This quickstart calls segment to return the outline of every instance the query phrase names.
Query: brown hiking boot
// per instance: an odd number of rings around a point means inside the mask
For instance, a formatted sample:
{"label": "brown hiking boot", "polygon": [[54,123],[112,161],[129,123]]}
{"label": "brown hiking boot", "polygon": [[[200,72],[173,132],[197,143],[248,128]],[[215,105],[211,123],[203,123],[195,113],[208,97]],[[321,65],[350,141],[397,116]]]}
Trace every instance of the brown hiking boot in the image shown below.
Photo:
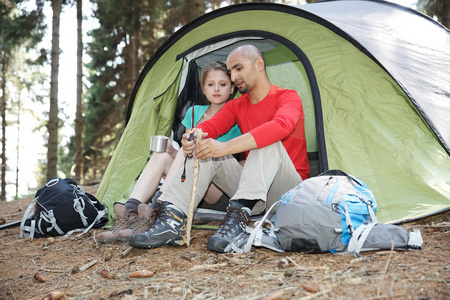
{"label": "brown hiking boot", "polygon": [[138,214],[137,218],[135,218],[134,222],[131,226],[131,228],[121,230],[118,234],[118,239],[124,242],[128,242],[132,234],[137,233],[142,233],[147,231],[154,223],[156,218],[156,214],[154,210],[150,206],[146,204],[139,204],[138,207]]}
{"label": "brown hiking boot", "polygon": [[125,205],[121,204],[115,204],[114,207],[115,216],[113,220],[113,224],[111,230],[100,233],[98,237],[98,241],[104,243],[110,243],[118,240],[118,234],[120,231],[131,227],[131,225],[137,217],[137,212],[134,210],[130,210],[127,215]]}

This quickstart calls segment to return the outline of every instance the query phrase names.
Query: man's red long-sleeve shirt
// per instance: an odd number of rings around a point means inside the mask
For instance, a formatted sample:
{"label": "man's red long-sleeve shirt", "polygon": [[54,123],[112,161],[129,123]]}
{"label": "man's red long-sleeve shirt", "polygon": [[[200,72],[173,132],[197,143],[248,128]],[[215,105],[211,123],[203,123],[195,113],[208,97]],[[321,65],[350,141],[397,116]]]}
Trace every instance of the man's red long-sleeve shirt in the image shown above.
{"label": "man's red long-sleeve shirt", "polygon": [[307,151],[304,126],[304,114],[301,100],[297,93],[293,90],[288,90],[272,85],[268,95],[260,102],[256,104],[252,104],[248,94],[244,94],[240,97],[230,101],[211,119],[200,124],[197,127],[208,133],[208,138],[216,138],[227,131],[237,123],[243,135],[248,132],[254,137],[257,144],[257,148],[261,148],[278,141],[282,142],[296,169],[303,180],[309,177],[309,164],[307,156]]}

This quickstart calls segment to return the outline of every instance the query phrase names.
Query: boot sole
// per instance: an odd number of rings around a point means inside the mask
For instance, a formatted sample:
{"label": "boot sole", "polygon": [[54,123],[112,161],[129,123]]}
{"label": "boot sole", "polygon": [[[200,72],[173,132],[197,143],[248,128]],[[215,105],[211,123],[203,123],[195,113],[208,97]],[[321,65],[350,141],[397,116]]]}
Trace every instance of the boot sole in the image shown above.
{"label": "boot sole", "polygon": [[119,241],[117,240],[119,239],[112,240],[108,240],[98,239],[98,242],[103,243],[111,243]]}
{"label": "boot sole", "polygon": [[165,245],[176,246],[180,246],[184,245],[184,242],[182,240],[172,241],[171,241],[167,243],[157,243],[152,245],[148,243],[141,243],[130,239],[129,241],[129,245],[136,248],[147,249],[151,249],[158,248]]}
{"label": "boot sole", "polygon": [[161,240],[162,241],[153,241],[141,242],[137,241],[131,236],[128,242],[133,247],[147,249],[158,248],[165,245],[175,246],[179,246],[184,245],[184,241],[181,239],[182,238],[173,240],[174,239],[167,239],[165,242]]}
{"label": "boot sole", "polygon": [[207,249],[213,251],[221,253],[227,253],[223,250],[229,245],[229,242],[227,241],[223,241],[209,238],[207,245]]}
{"label": "boot sole", "polygon": [[130,238],[126,238],[120,237],[116,240],[123,242],[129,242]]}

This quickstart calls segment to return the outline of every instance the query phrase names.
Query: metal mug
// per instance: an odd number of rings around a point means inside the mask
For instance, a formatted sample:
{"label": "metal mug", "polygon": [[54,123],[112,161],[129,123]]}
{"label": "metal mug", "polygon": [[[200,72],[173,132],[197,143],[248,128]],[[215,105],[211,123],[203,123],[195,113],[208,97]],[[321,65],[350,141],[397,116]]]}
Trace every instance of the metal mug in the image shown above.
{"label": "metal mug", "polygon": [[154,152],[165,152],[167,147],[167,145],[169,138],[165,136],[158,135],[156,136],[151,136],[150,139],[150,150]]}

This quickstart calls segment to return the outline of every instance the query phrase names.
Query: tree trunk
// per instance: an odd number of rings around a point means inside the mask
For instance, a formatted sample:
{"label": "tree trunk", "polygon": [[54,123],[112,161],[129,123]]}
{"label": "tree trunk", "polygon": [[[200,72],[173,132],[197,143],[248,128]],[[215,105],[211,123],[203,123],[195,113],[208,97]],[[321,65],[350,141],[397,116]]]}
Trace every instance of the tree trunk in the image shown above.
{"label": "tree trunk", "polygon": [[448,1],[443,1],[442,12],[442,24],[448,29],[450,29],[450,2],[447,0]]}
{"label": "tree trunk", "polygon": [[205,14],[205,0],[186,0],[188,1],[184,2],[184,7],[183,12],[185,19],[186,23],[191,21],[196,18],[201,16],[201,15]]}
{"label": "tree trunk", "polygon": [[83,47],[82,34],[82,0],[77,0],[77,103],[76,107],[75,130],[75,155],[74,159],[75,163],[75,167],[74,171],[75,175],[75,180],[78,180],[82,185],[84,180],[84,151],[83,142],[84,138],[83,129],[83,96],[82,77],[83,79],[82,70],[83,63],[82,60]]}
{"label": "tree trunk", "polygon": [[0,108],[1,112],[2,122],[1,128],[2,134],[1,142],[2,144],[1,155],[0,153],[1,159],[1,186],[0,201],[6,201],[6,72],[7,60],[5,52],[1,50],[0,56],[1,54],[1,64],[0,64],[2,68],[1,73],[1,85],[2,95]]}
{"label": "tree trunk", "polygon": [[47,156],[47,180],[57,175],[57,161],[58,157],[57,153],[58,145],[58,82],[59,60],[59,34],[60,24],[61,4],[61,0],[52,0],[52,9],[53,13],[52,20],[52,39],[51,62],[51,71],[50,94],[50,107],[48,125],[47,125],[49,136],[48,135]]}
{"label": "tree trunk", "polygon": [[15,198],[18,199],[19,197],[19,176],[20,166],[19,168],[20,162],[20,123],[21,103],[21,93],[20,88],[17,97],[18,100],[17,105],[17,135],[16,156],[16,170],[15,191]]}

